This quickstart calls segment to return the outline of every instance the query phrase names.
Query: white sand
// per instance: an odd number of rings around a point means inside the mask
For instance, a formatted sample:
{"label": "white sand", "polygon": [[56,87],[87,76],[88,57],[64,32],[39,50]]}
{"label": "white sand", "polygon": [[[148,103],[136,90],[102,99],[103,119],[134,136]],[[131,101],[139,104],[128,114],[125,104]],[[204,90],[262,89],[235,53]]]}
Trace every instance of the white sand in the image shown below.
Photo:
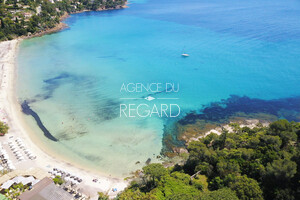
{"label": "white sand", "polygon": [[[15,62],[18,49],[19,40],[0,42],[0,120],[6,122],[10,128],[8,134],[0,138],[0,141],[9,153],[10,149],[6,144],[10,137],[19,138],[23,141],[26,147],[38,157],[34,161],[27,159],[26,161],[18,162],[12,159],[17,169],[35,168],[39,168],[46,171],[51,171],[53,167],[63,170],[80,177],[83,181],[80,185],[84,192],[83,193],[91,197],[91,199],[97,199],[97,192],[100,191],[106,193],[107,191],[110,197],[116,197],[117,192],[112,192],[112,188],[117,188],[118,192],[122,191],[129,183],[120,179],[108,177],[82,169],[64,161],[44,151],[36,145],[38,143],[33,136],[32,131],[24,122],[20,107],[15,96],[15,88],[16,66]],[[98,179],[97,184],[92,181],[94,178]],[[10,157],[13,157],[12,152]]]}
{"label": "white sand", "polygon": [[229,122],[231,123],[224,125],[225,126],[215,128],[208,131],[204,134],[199,136],[190,138],[188,142],[186,143],[189,143],[193,141],[197,141],[202,138],[203,138],[212,133],[214,133],[218,135],[221,135],[223,131],[223,130],[227,130],[230,134],[231,133],[234,131],[232,127],[229,124],[232,123],[238,123],[241,128],[246,127],[248,127],[252,129],[258,125],[260,123],[265,127],[269,125],[270,123],[265,121],[263,122],[257,119],[246,119],[244,120],[239,122],[237,121]]}

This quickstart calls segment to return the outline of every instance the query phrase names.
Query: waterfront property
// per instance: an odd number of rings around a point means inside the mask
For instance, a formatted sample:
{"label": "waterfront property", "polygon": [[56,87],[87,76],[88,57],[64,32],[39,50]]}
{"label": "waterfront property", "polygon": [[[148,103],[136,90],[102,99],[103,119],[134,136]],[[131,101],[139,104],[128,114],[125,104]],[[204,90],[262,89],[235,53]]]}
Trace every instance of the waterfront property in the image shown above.
{"label": "waterfront property", "polygon": [[55,185],[52,179],[46,177],[33,186],[33,188],[29,191],[27,191],[22,194],[17,198],[20,200],[67,200],[73,200],[74,198],[72,195],[60,188]]}

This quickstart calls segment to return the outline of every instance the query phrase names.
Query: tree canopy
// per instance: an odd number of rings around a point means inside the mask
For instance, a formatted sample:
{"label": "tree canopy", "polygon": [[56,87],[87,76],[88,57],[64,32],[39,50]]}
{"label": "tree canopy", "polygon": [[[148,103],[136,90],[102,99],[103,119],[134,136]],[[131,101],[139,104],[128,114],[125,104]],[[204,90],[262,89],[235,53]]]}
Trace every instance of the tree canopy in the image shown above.
{"label": "tree canopy", "polygon": [[67,13],[72,13],[79,12],[85,10],[92,10],[111,9],[118,8],[126,3],[126,0],[62,0],[58,1],[40,0],[7,0],[0,3],[0,41],[5,40],[10,40],[17,37],[22,36],[30,36],[30,35],[54,28],[60,22],[60,18]]}
{"label": "tree canopy", "polygon": [[285,120],[280,120],[270,124],[269,127],[258,126],[254,128],[245,127],[241,128],[238,124],[234,124],[233,132],[224,131],[221,135],[211,134],[196,141],[191,142],[187,147],[189,156],[184,165],[177,165],[174,167],[164,168],[162,164],[151,164],[143,168],[139,178],[136,178],[126,190],[119,195],[117,199],[197,199],[205,200],[220,199],[263,200],[261,199],[274,200],[272,199],[281,200],[288,199],[293,200],[300,199],[300,166],[299,138],[300,130],[300,123],[292,122]]}
{"label": "tree canopy", "polygon": [[4,135],[8,132],[9,128],[8,125],[7,125],[0,121],[0,135]]}

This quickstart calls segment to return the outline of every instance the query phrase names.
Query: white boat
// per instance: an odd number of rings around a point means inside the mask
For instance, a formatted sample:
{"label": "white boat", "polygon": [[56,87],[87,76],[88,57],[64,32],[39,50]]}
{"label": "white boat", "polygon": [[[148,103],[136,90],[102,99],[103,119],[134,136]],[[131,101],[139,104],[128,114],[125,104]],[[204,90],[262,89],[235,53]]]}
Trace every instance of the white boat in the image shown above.
{"label": "white boat", "polygon": [[184,53],[180,55],[184,56],[182,57],[189,57],[189,54]]}

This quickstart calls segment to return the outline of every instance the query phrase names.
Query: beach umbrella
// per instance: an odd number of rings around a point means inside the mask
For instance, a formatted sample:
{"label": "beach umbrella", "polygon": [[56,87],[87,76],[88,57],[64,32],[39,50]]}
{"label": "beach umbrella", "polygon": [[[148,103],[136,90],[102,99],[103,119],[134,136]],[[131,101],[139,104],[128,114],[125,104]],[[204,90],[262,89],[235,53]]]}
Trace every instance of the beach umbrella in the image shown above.
{"label": "beach umbrella", "polygon": [[21,155],[17,155],[17,158],[21,159],[19,158],[25,158]]}
{"label": "beach umbrella", "polygon": [[12,150],[17,148],[17,147],[13,145],[10,147]]}
{"label": "beach umbrella", "polygon": [[65,177],[64,179],[66,182],[70,181],[70,178],[69,177]]}
{"label": "beach umbrella", "polygon": [[20,155],[15,156],[18,158],[24,157],[23,156],[19,154]]}
{"label": "beach umbrella", "polygon": [[14,154],[18,156],[21,155],[23,155],[18,151]]}

